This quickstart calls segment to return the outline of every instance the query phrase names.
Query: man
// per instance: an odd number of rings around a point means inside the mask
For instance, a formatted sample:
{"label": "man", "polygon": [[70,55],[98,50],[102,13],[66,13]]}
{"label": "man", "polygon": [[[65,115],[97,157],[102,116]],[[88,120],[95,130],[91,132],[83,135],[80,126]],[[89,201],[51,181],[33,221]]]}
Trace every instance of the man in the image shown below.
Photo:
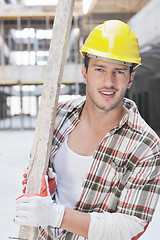
{"label": "man", "polygon": [[[134,102],[124,98],[127,89],[131,87],[135,73],[134,69],[141,64],[138,42],[136,37],[127,24],[116,20],[111,20],[94,28],[82,47],[81,53],[85,60],[85,64],[82,68],[82,74],[86,87],[86,96],[63,104],[59,104],[57,111],[57,117],[53,140],[50,164],[57,175],[57,187],[53,201],[50,195],[28,197],[24,196],[17,200],[17,216],[15,221],[19,224],[40,227],[41,231],[39,239],[62,239],[117,240],[138,239],[145,230],[152,218],[158,199],[160,191],[160,145],[159,138],[141,117]],[[52,237],[50,238],[42,228],[51,226]]]}

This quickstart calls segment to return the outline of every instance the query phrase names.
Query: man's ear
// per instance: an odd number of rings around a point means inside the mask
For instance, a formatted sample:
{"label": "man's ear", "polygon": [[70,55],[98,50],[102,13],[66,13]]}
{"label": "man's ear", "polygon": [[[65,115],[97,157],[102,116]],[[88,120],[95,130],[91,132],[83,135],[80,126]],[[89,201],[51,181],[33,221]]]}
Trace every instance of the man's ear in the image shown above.
{"label": "man's ear", "polygon": [[87,74],[85,65],[83,65],[81,69],[81,71],[83,78],[85,84],[87,84]]}
{"label": "man's ear", "polygon": [[128,90],[130,88],[134,79],[135,75],[135,71],[132,71],[131,75],[130,73],[130,78],[127,88]]}

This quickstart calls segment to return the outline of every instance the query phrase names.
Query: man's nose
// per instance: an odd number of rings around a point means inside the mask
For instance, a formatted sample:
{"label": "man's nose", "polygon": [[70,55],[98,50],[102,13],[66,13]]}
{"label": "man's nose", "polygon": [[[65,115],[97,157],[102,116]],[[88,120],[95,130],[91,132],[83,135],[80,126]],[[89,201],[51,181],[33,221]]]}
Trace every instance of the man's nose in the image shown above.
{"label": "man's nose", "polygon": [[109,88],[113,86],[114,86],[115,82],[115,78],[113,72],[111,70],[107,70],[104,75],[104,79],[103,80],[104,82],[106,87]]}

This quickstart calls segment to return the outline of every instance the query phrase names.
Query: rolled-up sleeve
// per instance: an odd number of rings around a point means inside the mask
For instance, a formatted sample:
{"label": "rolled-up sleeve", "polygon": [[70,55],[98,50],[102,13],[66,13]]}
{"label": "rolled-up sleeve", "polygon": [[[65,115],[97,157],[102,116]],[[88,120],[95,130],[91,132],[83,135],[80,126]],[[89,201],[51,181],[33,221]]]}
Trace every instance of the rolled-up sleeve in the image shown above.
{"label": "rolled-up sleeve", "polygon": [[143,233],[147,227],[148,226],[148,222],[140,219],[134,216],[129,216],[124,214],[118,213],[112,213],[107,212],[103,213],[92,213],[90,214],[91,218],[89,229],[88,238],[88,240],[114,240],[112,239],[121,240],[131,240],[131,239],[135,240],[139,238]]}

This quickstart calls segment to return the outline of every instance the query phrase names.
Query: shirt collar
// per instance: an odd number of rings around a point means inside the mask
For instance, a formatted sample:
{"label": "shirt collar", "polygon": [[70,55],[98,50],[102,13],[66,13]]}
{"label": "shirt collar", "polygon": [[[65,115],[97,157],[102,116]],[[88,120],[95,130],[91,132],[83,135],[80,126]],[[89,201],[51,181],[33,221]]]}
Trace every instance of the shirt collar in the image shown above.
{"label": "shirt collar", "polygon": [[[144,121],[140,115],[137,107],[134,101],[130,100],[131,99],[124,98],[123,104],[126,108],[128,110],[127,112],[116,127],[115,126],[114,131],[120,128],[126,123],[130,128],[134,129],[139,132],[142,132],[142,129]],[[72,103],[69,109],[68,108],[69,112],[72,112],[75,108],[77,113],[79,117],[83,109],[85,103],[86,97],[84,96],[85,97],[78,98],[75,100],[73,106]]]}
{"label": "shirt collar", "polygon": [[119,128],[123,126],[126,122],[130,128],[134,129],[139,132],[142,132],[142,129],[144,121],[140,115],[138,109],[136,105],[132,100],[125,98],[124,99],[123,105],[127,108],[128,111],[127,112],[121,120],[118,126]]}
{"label": "shirt collar", "polygon": [[[84,96],[79,98],[72,100],[74,101],[70,103],[68,108],[68,112],[69,114],[73,112],[75,110],[78,116],[79,119],[80,116],[82,111],[86,100],[86,96]],[[67,103],[66,105],[68,105]]]}

